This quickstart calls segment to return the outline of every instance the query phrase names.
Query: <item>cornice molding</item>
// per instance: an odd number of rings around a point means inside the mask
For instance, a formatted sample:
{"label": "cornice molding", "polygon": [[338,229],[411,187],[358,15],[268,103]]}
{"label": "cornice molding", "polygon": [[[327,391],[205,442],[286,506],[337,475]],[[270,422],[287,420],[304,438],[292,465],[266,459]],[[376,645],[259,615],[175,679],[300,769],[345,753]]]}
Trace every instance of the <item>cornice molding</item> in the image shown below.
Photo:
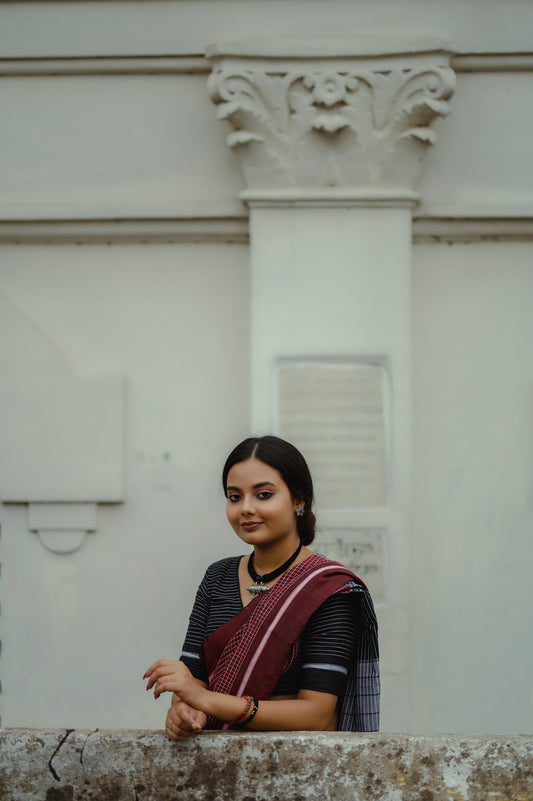
{"label": "cornice molding", "polygon": [[488,241],[488,242],[533,241],[533,214],[528,217],[439,217],[421,216],[413,218],[413,241],[419,243],[425,242],[432,243],[444,242],[449,243],[462,243]]}
{"label": "cornice molding", "polygon": [[211,243],[248,243],[248,216],[220,217],[208,216],[203,217],[123,219],[69,219],[0,220],[0,244],[118,244],[133,243],[137,244],[152,243],[194,243],[198,242]]}
{"label": "cornice molding", "polygon": [[457,54],[452,57],[451,64],[456,73],[512,72],[533,71],[533,52],[515,53],[507,52],[509,53],[487,53]]}
{"label": "cornice molding", "polygon": [[157,75],[180,74],[206,74],[210,72],[210,63],[201,55],[182,55],[178,56],[119,56],[69,57],[53,58],[49,57],[0,59],[0,77],[26,77],[112,75]]}
{"label": "cornice molding", "polygon": [[[248,216],[223,218],[211,217],[199,218],[96,220],[92,219],[0,221],[0,245],[110,244],[205,243],[247,244],[249,240]],[[413,242],[418,243],[497,241],[533,241],[533,209],[530,216],[504,218],[486,216],[440,217],[424,214],[413,217]]]}
{"label": "cornice molding", "polygon": [[[11,58],[0,59],[0,77],[40,77],[69,75],[73,76],[94,75],[151,75],[192,74],[203,75],[211,72],[211,63],[201,54],[179,55],[145,56],[140,55],[122,56],[111,55],[107,56]],[[451,55],[450,65],[456,73],[510,72],[533,71],[533,52],[509,53],[467,53]]]}

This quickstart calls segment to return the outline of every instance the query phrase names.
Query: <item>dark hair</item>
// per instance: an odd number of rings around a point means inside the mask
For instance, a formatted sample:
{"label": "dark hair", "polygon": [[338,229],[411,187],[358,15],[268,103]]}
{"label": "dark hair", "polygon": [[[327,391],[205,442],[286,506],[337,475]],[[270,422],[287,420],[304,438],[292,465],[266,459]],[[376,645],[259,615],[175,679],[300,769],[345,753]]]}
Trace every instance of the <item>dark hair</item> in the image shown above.
{"label": "dark hair", "polygon": [[250,437],[238,444],[229,455],[224,466],[222,476],[222,482],[225,494],[227,490],[227,476],[233,466],[250,458],[256,458],[278,471],[289,490],[293,500],[303,501],[304,506],[304,514],[300,517],[296,516],[298,534],[303,545],[310,545],[315,536],[316,519],[311,507],[313,502],[313,482],[307,463],[298,449],[290,443],[278,437],[268,435],[261,437]]}

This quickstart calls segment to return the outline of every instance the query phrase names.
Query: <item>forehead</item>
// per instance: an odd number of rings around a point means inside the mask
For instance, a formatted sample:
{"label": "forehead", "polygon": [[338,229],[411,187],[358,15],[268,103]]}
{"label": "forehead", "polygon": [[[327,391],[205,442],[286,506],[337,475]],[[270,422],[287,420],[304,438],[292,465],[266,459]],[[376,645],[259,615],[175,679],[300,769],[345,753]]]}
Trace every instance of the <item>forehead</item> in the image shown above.
{"label": "forehead", "polygon": [[277,486],[285,486],[285,483],[277,470],[257,459],[252,457],[244,461],[235,464],[230,470],[227,477],[227,486],[234,486],[238,487],[253,486],[260,483],[269,482]]}

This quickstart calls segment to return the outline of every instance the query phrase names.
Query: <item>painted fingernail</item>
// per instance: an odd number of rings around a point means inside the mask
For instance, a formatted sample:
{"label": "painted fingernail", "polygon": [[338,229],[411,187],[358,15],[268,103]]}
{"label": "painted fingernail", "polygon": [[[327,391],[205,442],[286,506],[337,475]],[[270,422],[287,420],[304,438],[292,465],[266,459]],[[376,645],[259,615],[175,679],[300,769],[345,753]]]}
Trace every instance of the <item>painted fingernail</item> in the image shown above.
{"label": "painted fingernail", "polygon": [[146,678],[148,674],[146,672],[143,676],[143,680],[146,679]]}

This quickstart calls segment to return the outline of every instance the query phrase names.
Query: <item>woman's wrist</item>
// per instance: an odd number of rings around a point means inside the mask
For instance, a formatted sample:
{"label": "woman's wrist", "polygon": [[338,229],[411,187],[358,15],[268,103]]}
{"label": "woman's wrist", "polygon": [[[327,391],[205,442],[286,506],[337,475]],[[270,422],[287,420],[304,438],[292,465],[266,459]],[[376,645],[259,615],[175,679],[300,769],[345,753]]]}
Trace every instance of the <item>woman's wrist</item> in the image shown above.
{"label": "woman's wrist", "polygon": [[243,710],[244,698],[240,696],[234,696],[213,692],[206,689],[205,702],[202,702],[202,709],[206,714],[228,723],[232,722]]}
{"label": "woman's wrist", "polygon": [[199,708],[207,715],[214,717],[219,717],[223,719],[219,713],[217,701],[218,693],[213,692],[206,688],[202,693]]}
{"label": "woman's wrist", "polygon": [[197,706],[198,709],[203,712],[207,715],[213,715],[213,712],[211,711],[212,705],[212,696],[215,694],[205,687],[202,687]]}

